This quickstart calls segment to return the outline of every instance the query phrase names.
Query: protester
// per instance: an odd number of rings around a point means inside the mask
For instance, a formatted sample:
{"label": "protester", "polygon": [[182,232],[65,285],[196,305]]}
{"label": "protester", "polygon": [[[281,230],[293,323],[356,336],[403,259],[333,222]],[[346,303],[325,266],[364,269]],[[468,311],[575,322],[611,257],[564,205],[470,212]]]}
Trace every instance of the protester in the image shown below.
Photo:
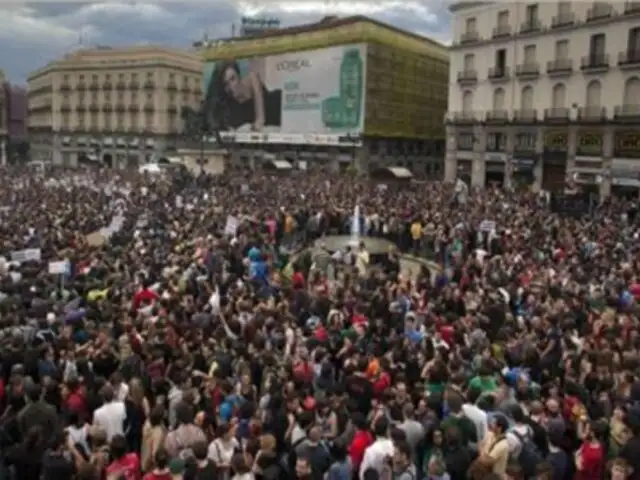
{"label": "protester", "polygon": [[[584,216],[551,211],[545,195],[489,189],[477,191],[439,183],[388,184],[384,189],[368,180],[310,171],[281,176],[233,170],[216,177],[182,173],[146,176],[131,172],[53,169],[41,174],[15,168],[2,171],[0,242],[0,453],[2,478],[126,478],[207,480],[330,479],[552,479],[639,478],[640,387],[638,319],[640,222],[636,200],[610,198]],[[316,256],[298,252],[325,235],[348,234],[356,221],[362,236],[385,238],[398,246],[381,255],[370,252],[366,241]],[[407,268],[404,252],[432,261]],[[362,218],[352,218],[356,204]]]}

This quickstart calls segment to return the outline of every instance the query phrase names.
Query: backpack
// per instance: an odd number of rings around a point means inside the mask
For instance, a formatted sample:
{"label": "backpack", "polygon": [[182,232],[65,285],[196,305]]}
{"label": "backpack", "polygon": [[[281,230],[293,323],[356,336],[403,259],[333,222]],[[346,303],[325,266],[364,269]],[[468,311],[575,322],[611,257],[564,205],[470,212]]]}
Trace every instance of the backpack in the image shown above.
{"label": "backpack", "polygon": [[530,478],[535,477],[538,464],[543,461],[543,457],[537,446],[532,440],[529,435],[522,435],[514,429],[510,431],[518,438],[521,445],[521,450],[517,460],[517,462],[522,469],[525,478]]}
{"label": "backpack", "polygon": [[282,466],[286,469],[287,472],[291,473],[295,472],[295,468],[297,461],[297,456],[296,451],[297,447],[301,445],[305,440],[306,442],[308,436],[304,435],[292,444],[289,452],[284,461]]}

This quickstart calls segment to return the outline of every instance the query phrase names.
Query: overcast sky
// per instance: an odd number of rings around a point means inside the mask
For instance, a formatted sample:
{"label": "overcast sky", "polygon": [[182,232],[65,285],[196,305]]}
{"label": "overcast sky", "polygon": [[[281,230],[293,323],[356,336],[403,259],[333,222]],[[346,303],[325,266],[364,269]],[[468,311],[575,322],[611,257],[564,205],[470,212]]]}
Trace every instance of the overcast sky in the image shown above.
{"label": "overcast sky", "polygon": [[0,17],[3,21],[0,30],[0,68],[16,83],[24,82],[29,72],[80,46],[81,39],[85,46],[95,45],[116,46],[135,44],[153,44],[186,48],[206,33],[212,38],[230,36],[232,24],[243,15],[278,17],[284,26],[316,21],[328,14],[347,15],[362,14],[445,42],[449,41],[450,19],[446,8],[447,0],[329,0],[325,1],[305,0],[280,1],[270,0],[241,1],[233,0],[210,0],[174,2],[165,1],[39,2],[26,2],[18,0],[10,0],[0,5]]}

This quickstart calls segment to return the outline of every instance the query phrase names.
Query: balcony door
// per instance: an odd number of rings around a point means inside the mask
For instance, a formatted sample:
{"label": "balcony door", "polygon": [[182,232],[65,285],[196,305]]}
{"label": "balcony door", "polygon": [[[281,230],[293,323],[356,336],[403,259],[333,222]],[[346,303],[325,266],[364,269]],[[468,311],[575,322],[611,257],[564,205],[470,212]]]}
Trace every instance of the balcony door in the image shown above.
{"label": "balcony door", "polygon": [[596,65],[602,61],[603,61],[606,51],[606,38],[605,34],[596,34],[591,36],[590,41],[590,62],[592,65]]}

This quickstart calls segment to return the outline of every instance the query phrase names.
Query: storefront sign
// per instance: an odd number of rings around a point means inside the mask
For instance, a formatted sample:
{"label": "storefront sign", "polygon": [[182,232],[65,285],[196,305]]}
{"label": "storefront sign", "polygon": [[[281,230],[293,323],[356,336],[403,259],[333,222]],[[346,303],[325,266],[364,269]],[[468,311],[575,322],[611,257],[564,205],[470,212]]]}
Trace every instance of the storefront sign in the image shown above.
{"label": "storefront sign", "polygon": [[567,152],[568,148],[568,131],[554,131],[548,132],[545,136],[545,141],[544,146],[545,152]]}
{"label": "storefront sign", "polygon": [[603,152],[603,140],[604,136],[603,133],[585,131],[587,132],[579,132],[577,138],[576,151],[576,155],[581,156],[601,156]]}
{"label": "storefront sign", "polygon": [[514,158],[513,163],[514,171],[519,172],[525,173],[534,171],[536,160],[532,158]]}
{"label": "storefront sign", "polygon": [[614,148],[616,157],[631,158],[640,158],[640,133],[632,132],[620,132],[615,135],[615,143]]}

